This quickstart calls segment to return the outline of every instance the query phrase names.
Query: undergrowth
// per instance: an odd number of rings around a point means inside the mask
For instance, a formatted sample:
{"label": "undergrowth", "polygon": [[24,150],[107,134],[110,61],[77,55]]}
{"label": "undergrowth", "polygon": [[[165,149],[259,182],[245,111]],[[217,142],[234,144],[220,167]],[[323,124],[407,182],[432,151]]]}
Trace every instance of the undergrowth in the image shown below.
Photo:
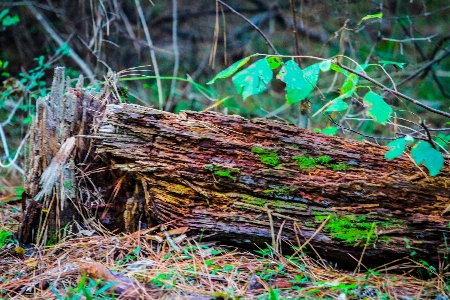
{"label": "undergrowth", "polygon": [[[130,234],[113,235],[73,236],[70,240],[43,248],[28,248],[22,253],[17,252],[17,243],[12,235],[18,227],[2,227],[0,231],[6,239],[0,250],[0,299],[9,299],[19,293],[23,299],[119,299],[126,297],[149,299],[203,297],[210,299],[377,299],[446,299],[450,293],[449,283],[450,275],[447,269],[438,270],[424,261],[407,260],[402,263],[397,262],[358,272],[344,271],[337,266],[320,258],[313,258],[296,246],[287,254],[282,254],[269,247],[252,252],[200,243],[184,238],[177,240],[178,250],[173,249],[167,241],[159,245],[154,237],[159,234],[155,229],[144,230]],[[1,204],[2,225],[8,223],[13,208],[19,205]],[[418,278],[416,274],[423,274],[423,279]]]}

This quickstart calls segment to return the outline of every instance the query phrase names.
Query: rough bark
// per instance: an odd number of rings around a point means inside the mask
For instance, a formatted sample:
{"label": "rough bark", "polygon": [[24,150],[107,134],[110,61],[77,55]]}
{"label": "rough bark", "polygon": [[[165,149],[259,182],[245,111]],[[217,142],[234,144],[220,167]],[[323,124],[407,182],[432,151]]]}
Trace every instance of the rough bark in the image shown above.
{"label": "rough bark", "polygon": [[60,238],[60,233],[57,229],[71,220],[75,212],[74,205],[67,199],[74,198],[74,165],[71,154],[75,146],[74,134],[76,121],[79,117],[79,110],[81,106],[77,104],[72,94],[64,94],[64,89],[67,89],[64,78],[64,68],[58,66],[55,70],[50,96],[37,99],[36,106],[37,115],[31,129],[30,142],[31,154],[24,187],[25,191],[23,198],[24,207],[26,208],[19,238],[29,240],[32,236],[38,243],[47,241],[47,237],[51,236],[53,240]]}
{"label": "rough bark", "polygon": [[[94,145],[91,140],[79,138],[95,132],[95,128],[106,103],[114,103],[106,90],[97,94],[83,94],[82,89],[83,79],[81,75],[75,88],[70,88],[70,79],[64,80],[64,67],[56,67],[51,92],[48,96],[38,99],[36,103],[36,116],[31,127],[30,144],[30,158],[28,163],[24,187],[25,191],[22,197],[23,211],[23,218],[19,231],[19,240],[24,244],[32,242],[38,244],[54,243],[69,233],[71,229],[66,226],[82,219],[83,208],[78,200],[92,194],[85,182],[80,185],[79,181],[86,166],[99,167],[94,160]],[[103,184],[101,180],[97,180],[97,184]],[[108,195],[105,191],[104,196]]]}
{"label": "rough bark", "polygon": [[405,155],[393,161],[384,159],[387,149],[378,145],[318,134],[289,125],[267,120],[248,120],[235,116],[227,116],[216,113],[183,112],[177,115],[139,106],[125,105],[108,105],[98,136],[101,140],[97,151],[111,167],[133,176],[129,179],[135,182],[134,195],[126,206],[135,201],[136,213],[151,216],[159,222],[170,222],[177,226],[188,226],[192,231],[201,233],[203,237],[242,245],[265,242],[276,247],[280,240],[296,245],[298,238],[303,246],[307,241],[318,253],[334,261],[353,262],[365,251],[363,263],[379,263],[410,255],[436,263],[446,253],[445,238],[449,231],[449,218],[446,213],[450,197],[449,159],[439,176],[429,177]]}
{"label": "rough bark", "polygon": [[[405,155],[393,161],[384,159],[386,148],[378,145],[318,134],[283,123],[265,120],[252,120],[210,112],[200,113],[186,111],[177,115],[131,104],[109,104],[101,119],[92,117],[79,131],[77,152],[84,150],[83,159],[74,155],[72,160],[77,171],[74,184],[77,188],[75,200],[79,220],[93,218],[112,230],[132,231],[159,223],[168,223],[173,227],[188,226],[193,234],[197,234],[206,239],[243,246],[266,243],[277,248],[281,244],[305,247],[334,262],[353,263],[364,253],[362,263],[376,264],[411,255],[435,264],[447,254],[445,237],[450,233],[447,209],[450,203],[450,171],[448,158],[441,173],[435,177],[429,177]],[[29,205],[27,213],[31,215],[34,209],[42,209],[42,200],[35,198],[43,188],[42,179],[35,189],[27,191],[36,204]],[[41,168],[29,181],[36,183],[46,168]],[[75,92],[76,103],[88,96]],[[22,231],[29,230],[30,221],[22,223]]]}

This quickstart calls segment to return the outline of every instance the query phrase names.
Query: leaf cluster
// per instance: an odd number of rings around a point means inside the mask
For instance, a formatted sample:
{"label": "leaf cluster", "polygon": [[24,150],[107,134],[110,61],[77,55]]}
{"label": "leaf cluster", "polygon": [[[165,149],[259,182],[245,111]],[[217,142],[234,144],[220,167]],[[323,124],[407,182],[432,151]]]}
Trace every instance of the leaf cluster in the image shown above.
{"label": "leaf cluster", "polygon": [[[348,110],[349,105],[346,101],[350,99],[360,99],[365,109],[365,114],[375,122],[386,126],[393,114],[394,110],[381,96],[372,90],[373,86],[360,83],[360,77],[369,66],[380,66],[393,65],[398,68],[403,68],[403,64],[391,61],[382,61],[378,64],[368,64],[358,65],[354,71],[344,67],[332,59],[322,60],[317,63],[312,64],[303,69],[292,58],[285,62],[277,55],[273,56],[267,55],[257,60],[246,68],[241,69],[250,62],[251,58],[258,56],[258,53],[239,60],[217,74],[208,84],[214,84],[216,80],[231,77],[235,88],[245,101],[248,97],[258,95],[267,89],[268,85],[273,79],[274,72],[278,72],[275,78],[282,81],[285,85],[285,97],[288,104],[294,104],[311,97],[317,86],[320,74],[331,71],[346,76],[339,90],[339,96],[327,102],[315,115],[320,112],[331,113]],[[432,140],[420,140],[412,147],[411,154],[414,161],[419,165],[423,163],[432,177],[439,174],[444,164],[443,154],[437,150]],[[403,153],[406,148],[406,143],[415,141],[410,135],[395,140],[388,144],[392,149],[386,153],[386,159],[394,159]],[[436,141],[443,149],[447,143],[447,136],[440,136]],[[359,95],[361,90],[366,90],[363,96]]]}

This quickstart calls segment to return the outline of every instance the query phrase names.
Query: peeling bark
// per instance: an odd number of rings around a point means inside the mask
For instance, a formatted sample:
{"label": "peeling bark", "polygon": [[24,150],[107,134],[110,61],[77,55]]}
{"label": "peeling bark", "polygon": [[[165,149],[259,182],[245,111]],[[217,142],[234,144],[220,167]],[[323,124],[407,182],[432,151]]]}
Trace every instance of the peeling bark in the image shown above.
{"label": "peeling bark", "polygon": [[83,216],[79,213],[83,210],[78,201],[88,189],[85,183],[81,186],[77,184],[86,163],[95,166],[94,157],[90,157],[94,150],[92,141],[78,137],[93,133],[102,112],[100,98],[104,100],[103,105],[109,102],[103,99],[109,99],[107,95],[91,95],[83,94],[82,89],[83,77],[79,78],[76,88],[71,88],[68,80],[64,79],[64,67],[56,67],[50,95],[37,100],[36,107],[37,114],[31,128],[30,143],[30,154],[24,187],[25,191],[22,198],[23,212],[23,220],[19,229],[19,240],[23,243],[35,243],[40,244],[53,243],[59,240],[65,235],[63,231],[71,228],[65,228],[70,222],[82,220]]}

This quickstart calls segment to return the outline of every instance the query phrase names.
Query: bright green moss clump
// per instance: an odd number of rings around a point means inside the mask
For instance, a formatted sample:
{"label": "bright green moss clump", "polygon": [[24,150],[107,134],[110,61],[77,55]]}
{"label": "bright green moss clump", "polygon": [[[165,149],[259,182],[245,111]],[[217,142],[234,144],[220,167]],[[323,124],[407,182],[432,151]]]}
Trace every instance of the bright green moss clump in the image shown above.
{"label": "bright green moss clump", "polygon": [[210,171],[213,171],[215,175],[222,177],[226,177],[234,180],[235,179],[234,176],[236,176],[240,171],[239,169],[235,168],[230,168],[222,166],[211,164],[206,164],[208,165],[204,165],[204,168]]}
{"label": "bright green moss clump", "polygon": [[331,160],[332,159],[328,156],[320,156],[316,158],[312,157],[304,156],[293,156],[292,159],[296,162],[300,169],[311,169],[315,168],[319,165],[324,165],[328,164]]}
{"label": "bright green moss clump", "polygon": [[347,170],[348,168],[349,167],[345,164],[343,163],[340,163],[336,164],[332,164],[330,165],[333,170],[336,171]]}
{"label": "bright green moss clump", "polygon": [[340,171],[347,170],[349,166],[343,163],[330,164],[331,158],[332,157],[326,156],[312,157],[306,156],[300,155],[302,156],[293,156],[292,158],[297,164],[300,169],[303,170],[309,171],[319,166],[331,168],[335,171]]}
{"label": "bright green moss clump", "polygon": [[242,199],[243,202],[257,206],[264,207],[266,203],[266,200],[259,198],[254,197],[247,195],[245,195]]}
{"label": "bright green moss clump", "polygon": [[[328,232],[329,232],[331,237],[337,239],[341,240],[350,245],[355,245],[364,246],[370,235],[370,239],[369,243],[374,243],[376,238],[375,230],[377,225],[386,228],[399,227],[401,223],[397,221],[377,223],[375,226],[373,222],[367,221],[367,217],[363,215],[362,216],[348,215],[342,216],[334,214],[333,213],[323,229]],[[315,216],[315,222],[322,222],[329,216],[320,215]],[[378,242],[388,242],[388,237],[378,237]]]}
{"label": "bright green moss clump", "polygon": [[307,170],[315,168],[317,165],[316,159],[312,158],[313,157],[299,156],[293,156],[292,158],[297,164],[300,169],[305,169]]}
{"label": "bright green moss clump", "polygon": [[316,161],[320,164],[326,164],[330,162],[331,158],[330,156],[320,156],[316,158]]}
{"label": "bright green moss clump", "polygon": [[259,156],[261,163],[275,167],[279,164],[279,155],[277,154],[277,150],[268,150],[263,148],[257,147],[252,147],[252,152],[257,154]]}
{"label": "bright green moss clump", "polygon": [[[373,222],[367,222],[365,216],[356,217],[355,215],[340,216],[336,215],[332,215],[330,219],[325,226],[325,230],[327,230],[331,233],[331,237],[339,239],[344,241],[349,244],[353,245],[358,242],[364,244],[366,242],[373,225]],[[375,234],[372,232],[371,236],[371,241],[375,238]]]}

